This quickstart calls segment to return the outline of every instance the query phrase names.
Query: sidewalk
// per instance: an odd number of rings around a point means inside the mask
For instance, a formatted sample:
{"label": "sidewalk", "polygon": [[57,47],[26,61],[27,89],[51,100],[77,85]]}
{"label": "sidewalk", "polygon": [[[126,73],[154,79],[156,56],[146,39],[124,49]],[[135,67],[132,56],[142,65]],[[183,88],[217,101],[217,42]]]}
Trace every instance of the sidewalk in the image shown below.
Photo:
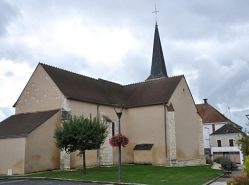
{"label": "sidewalk", "polygon": [[219,178],[214,182],[209,185],[227,185],[227,182],[233,178],[234,176],[238,176],[242,175],[242,170],[240,169],[241,170],[232,171],[232,175],[231,173],[230,177],[225,178],[227,177],[221,177]]}

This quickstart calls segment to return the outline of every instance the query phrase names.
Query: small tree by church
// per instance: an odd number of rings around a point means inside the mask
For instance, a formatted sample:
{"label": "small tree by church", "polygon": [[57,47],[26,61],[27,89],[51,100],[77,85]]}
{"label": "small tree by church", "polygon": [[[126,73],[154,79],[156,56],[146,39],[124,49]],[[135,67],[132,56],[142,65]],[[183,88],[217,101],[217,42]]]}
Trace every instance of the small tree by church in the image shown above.
{"label": "small tree by church", "polygon": [[79,151],[79,155],[83,155],[83,173],[86,174],[86,168],[85,151],[88,150],[99,149],[100,147],[104,142],[105,138],[106,138],[108,133],[107,130],[108,126],[103,122],[96,118],[87,118],[83,116],[77,117],[76,116],[72,117],[63,123],[63,127],[58,128],[55,132],[56,146],[62,150],[64,150],[68,153]]}

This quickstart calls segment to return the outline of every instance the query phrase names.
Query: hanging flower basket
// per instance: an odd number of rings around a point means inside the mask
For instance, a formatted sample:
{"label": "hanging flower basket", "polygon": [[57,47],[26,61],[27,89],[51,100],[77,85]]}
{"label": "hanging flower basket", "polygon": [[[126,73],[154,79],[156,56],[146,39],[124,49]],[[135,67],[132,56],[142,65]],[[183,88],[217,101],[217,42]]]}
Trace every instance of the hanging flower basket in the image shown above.
{"label": "hanging flower basket", "polygon": [[109,142],[113,147],[117,147],[121,145],[121,146],[125,147],[128,143],[129,141],[127,137],[121,134],[118,134],[114,135],[111,139],[110,137]]}

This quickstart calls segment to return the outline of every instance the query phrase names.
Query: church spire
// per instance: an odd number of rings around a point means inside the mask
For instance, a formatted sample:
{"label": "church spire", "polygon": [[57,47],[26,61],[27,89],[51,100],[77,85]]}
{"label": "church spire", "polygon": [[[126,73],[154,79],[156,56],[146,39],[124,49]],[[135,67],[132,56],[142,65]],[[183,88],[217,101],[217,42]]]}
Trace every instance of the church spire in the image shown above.
{"label": "church spire", "polygon": [[151,73],[147,80],[164,77],[168,77],[165,64],[163,53],[161,45],[161,43],[158,28],[157,22],[156,21],[155,28],[154,38],[153,51],[152,58]]}

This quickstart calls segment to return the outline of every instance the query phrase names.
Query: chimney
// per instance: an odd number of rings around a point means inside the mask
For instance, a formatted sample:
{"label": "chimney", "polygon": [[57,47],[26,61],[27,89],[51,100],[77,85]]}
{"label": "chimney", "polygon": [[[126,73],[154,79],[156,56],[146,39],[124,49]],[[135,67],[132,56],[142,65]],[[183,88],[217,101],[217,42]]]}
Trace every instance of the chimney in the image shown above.
{"label": "chimney", "polygon": [[206,98],[204,99],[202,100],[204,100],[204,104],[207,104],[207,100],[209,99]]}

